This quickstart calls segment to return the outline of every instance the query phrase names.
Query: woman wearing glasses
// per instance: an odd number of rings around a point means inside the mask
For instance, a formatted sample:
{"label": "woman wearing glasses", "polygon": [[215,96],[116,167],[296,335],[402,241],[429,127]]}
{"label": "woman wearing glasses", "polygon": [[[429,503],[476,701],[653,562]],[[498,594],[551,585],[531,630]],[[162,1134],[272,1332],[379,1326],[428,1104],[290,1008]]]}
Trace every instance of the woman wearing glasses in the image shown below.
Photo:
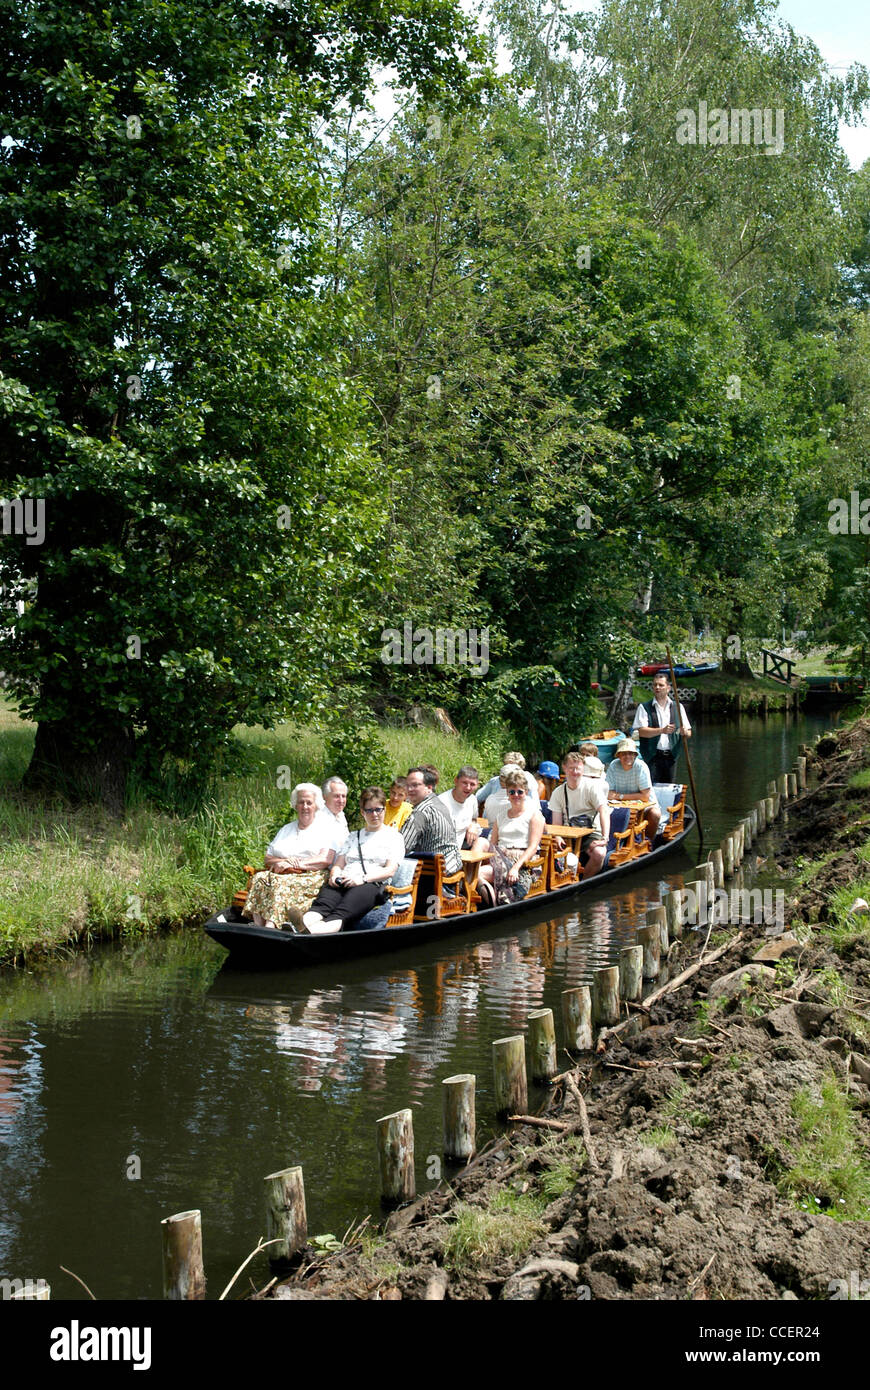
{"label": "woman wearing glasses", "polygon": [[540,869],[530,870],[524,869],[529,860],[537,856],[545,825],[541,812],[530,800],[524,773],[517,768],[504,776],[504,788],[508,801],[507,807],[500,808],[492,828],[489,842],[493,853],[489,863],[481,867],[479,877],[484,897],[492,895],[490,902],[508,902],[522,898],[535,878],[540,876]]}
{"label": "woman wearing glasses", "polygon": [[383,885],[391,879],[405,852],[403,837],[395,829],[384,825],[386,794],[380,787],[368,787],[363,792],[359,801],[366,828],[350,833],[334,861],[328,880],[302,918],[301,930],[314,934],[336,933],[349,923],[359,920],[373,907],[384,901]]}

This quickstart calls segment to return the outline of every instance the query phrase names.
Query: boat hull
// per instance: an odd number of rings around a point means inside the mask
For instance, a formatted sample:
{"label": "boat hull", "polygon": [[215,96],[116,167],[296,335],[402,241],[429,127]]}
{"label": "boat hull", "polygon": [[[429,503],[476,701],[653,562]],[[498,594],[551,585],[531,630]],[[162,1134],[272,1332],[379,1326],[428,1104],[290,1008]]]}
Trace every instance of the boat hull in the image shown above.
{"label": "boat hull", "polygon": [[254,970],[282,970],[332,963],[414,947],[455,935],[485,935],[492,928],[501,928],[520,915],[551,906],[565,904],[582,893],[620,882],[631,873],[654,865],[674,852],[685,840],[695,825],[695,814],[687,806],[683,831],[648,854],[583,882],[566,885],[550,893],[468,914],[370,931],[344,932],[321,936],[280,932],[247,924],[236,909],[230,908],[211,917],[205,924],[205,930],[214,941],[228,951],[231,965]]}

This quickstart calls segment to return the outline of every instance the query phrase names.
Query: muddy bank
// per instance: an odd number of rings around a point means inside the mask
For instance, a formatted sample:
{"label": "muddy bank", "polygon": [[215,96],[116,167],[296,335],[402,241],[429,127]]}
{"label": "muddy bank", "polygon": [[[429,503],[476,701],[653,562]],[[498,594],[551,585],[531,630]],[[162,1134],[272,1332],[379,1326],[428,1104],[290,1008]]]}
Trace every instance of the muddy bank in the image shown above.
{"label": "muddy bank", "polygon": [[[845,914],[832,903],[832,890],[868,876],[868,864],[858,851],[870,842],[870,818],[859,842],[846,783],[868,763],[868,729],[862,723],[839,738],[816,768],[820,784],[790,809],[782,863],[805,866],[806,846],[824,836],[825,861],[811,872],[791,903],[790,931],[775,939],[755,927],[723,929],[707,948],[728,943],[725,953],[651,1006],[650,1026],[633,1037],[610,1036],[596,1055],[582,1058],[572,1076],[589,1117],[587,1133],[570,1081],[555,1085],[546,1115],[559,1130],[516,1126],[457,1176],[393,1216],[377,1236],[366,1231],[343,1250],[322,1257],[309,1250],[295,1276],[266,1295],[286,1299],[622,1300],[811,1299],[870,1296],[870,1175],[870,941],[866,913]],[[671,973],[690,964],[701,942],[674,944],[683,954]],[[870,795],[858,786],[855,798],[863,804]]]}

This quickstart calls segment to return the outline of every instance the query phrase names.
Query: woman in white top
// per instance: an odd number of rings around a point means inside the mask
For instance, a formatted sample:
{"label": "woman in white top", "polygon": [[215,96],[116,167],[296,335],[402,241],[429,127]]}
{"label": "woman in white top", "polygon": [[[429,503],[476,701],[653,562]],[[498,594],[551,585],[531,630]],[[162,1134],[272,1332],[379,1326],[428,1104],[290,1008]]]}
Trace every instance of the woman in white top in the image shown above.
{"label": "woman in white top", "polygon": [[399,862],[405,855],[404,840],[399,832],[383,824],[387,796],[380,787],[369,787],[364,790],[360,798],[360,808],[364,817],[365,829],[350,834],[336,857],[328,880],[302,919],[300,930],[315,934],[329,934],[359,920],[373,907],[383,901],[383,885],[392,878]]}
{"label": "woman in white top", "polygon": [[523,772],[517,768],[504,775],[504,785],[508,804],[507,808],[499,808],[489,839],[492,855],[489,862],[481,867],[478,880],[483,890],[482,896],[490,903],[512,901],[525,896],[531,881],[540,876],[540,869],[526,871],[530,880],[523,885],[520,875],[528,861],[537,855],[545,826],[541,811],[528,803],[528,790]]}
{"label": "woman in white top", "polygon": [[291,802],[298,818],[280,828],[265,852],[265,869],[254,876],[243,913],[251,918],[254,925],[272,928],[291,920],[294,911],[304,911],[322,886],[324,870],[332,864],[337,846],[335,832],[330,830],[319,815],[324,805],[320,790],[315,784],[301,783],[291,792]]}

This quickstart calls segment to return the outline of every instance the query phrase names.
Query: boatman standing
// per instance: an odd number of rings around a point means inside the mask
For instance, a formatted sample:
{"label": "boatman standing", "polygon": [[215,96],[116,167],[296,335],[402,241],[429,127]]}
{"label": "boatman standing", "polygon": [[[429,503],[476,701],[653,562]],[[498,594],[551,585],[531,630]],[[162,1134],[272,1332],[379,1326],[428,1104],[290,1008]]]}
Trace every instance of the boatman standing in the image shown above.
{"label": "boatman standing", "polygon": [[671,695],[669,678],[662,672],[653,677],[653,700],[638,704],[631,733],[639,737],[641,755],[650,768],[653,783],[673,783],[675,765],[682,739],[691,737],[692,731],[683,706]]}

